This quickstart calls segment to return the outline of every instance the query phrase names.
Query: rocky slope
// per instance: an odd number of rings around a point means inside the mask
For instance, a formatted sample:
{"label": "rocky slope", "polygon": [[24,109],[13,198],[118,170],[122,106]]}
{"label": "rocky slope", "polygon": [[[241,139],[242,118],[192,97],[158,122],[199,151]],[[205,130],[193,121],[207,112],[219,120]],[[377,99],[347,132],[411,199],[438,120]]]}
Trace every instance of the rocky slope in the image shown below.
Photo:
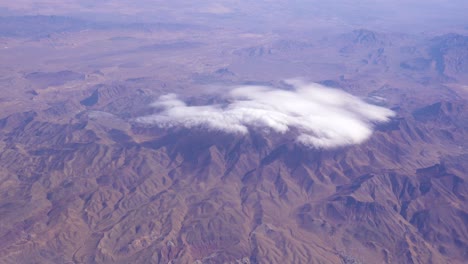
{"label": "rocky slope", "polygon": [[[238,136],[200,130],[177,129],[169,131],[128,123],[115,116],[107,116],[90,109],[82,113],[69,123],[57,123],[46,117],[51,109],[40,112],[31,111],[11,115],[0,120],[2,143],[0,158],[2,163],[0,253],[5,263],[130,263],[285,263],[449,263],[464,263],[468,258],[468,211],[465,204],[468,193],[466,173],[468,161],[466,150],[467,116],[466,101],[436,103],[396,117],[390,123],[378,126],[375,135],[362,145],[331,150],[310,149],[280,137],[258,133],[247,136]],[[119,89],[104,90],[98,87],[100,98],[119,94]]]}

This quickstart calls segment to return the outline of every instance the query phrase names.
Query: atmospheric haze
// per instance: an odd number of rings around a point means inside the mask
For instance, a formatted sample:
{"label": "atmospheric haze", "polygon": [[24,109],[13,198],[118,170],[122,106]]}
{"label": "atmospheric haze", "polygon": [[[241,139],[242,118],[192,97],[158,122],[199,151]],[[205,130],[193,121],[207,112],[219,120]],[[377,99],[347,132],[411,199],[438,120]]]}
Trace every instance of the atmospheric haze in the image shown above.
{"label": "atmospheric haze", "polygon": [[266,86],[239,86],[229,91],[225,99],[229,102],[225,104],[199,105],[190,105],[178,98],[177,94],[169,94],[161,96],[152,106],[160,110],[158,113],[138,118],[137,121],[156,125],[162,127],[204,128],[232,133],[247,134],[251,129],[284,134],[293,134],[297,141],[305,145],[320,148],[330,148],[361,143],[370,137],[372,133],[372,124],[376,122],[386,122],[394,114],[391,110],[375,105],[369,104],[358,98],[341,90],[329,88],[315,83],[308,83],[296,80],[291,80],[286,82],[293,86],[293,90],[282,90]]}
{"label": "atmospheric haze", "polygon": [[100,264],[155,263],[237,263],[252,264],[275,263],[409,263],[468,263],[468,0],[293,0],[206,0],[202,1],[124,0],[0,0],[0,263],[96,263]]}

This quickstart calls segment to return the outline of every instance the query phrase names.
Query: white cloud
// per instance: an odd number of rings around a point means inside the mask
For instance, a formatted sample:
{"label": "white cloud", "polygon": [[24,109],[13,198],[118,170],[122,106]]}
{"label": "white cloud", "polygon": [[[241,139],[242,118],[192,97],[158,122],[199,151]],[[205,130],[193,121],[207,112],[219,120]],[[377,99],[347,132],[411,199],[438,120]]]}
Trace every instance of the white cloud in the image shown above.
{"label": "white cloud", "polygon": [[386,122],[394,114],[391,110],[378,106],[369,104],[356,97],[337,89],[331,89],[315,83],[306,83],[295,80],[287,82],[293,86],[295,90],[284,90],[263,86],[243,86],[232,89],[224,97],[230,103],[198,106],[192,106],[188,105],[174,94],[163,95],[152,105],[160,110],[157,114],[137,118],[137,121],[164,127],[202,128],[227,132],[245,134],[252,130],[260,130],[266,133],[271,132],[280,133],[286,136],[294,136],[296,140],[304,145],[321,148],[329,148],[362,143],[371,136],[373,122]]}

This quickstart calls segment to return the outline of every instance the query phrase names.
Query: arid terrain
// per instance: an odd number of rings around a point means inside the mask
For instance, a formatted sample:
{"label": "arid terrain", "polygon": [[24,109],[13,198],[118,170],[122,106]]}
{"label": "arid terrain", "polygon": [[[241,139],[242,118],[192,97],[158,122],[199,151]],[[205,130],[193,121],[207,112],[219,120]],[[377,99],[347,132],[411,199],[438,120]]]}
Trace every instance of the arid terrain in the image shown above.
{"label": "arid terrain", "polygon": [[[353,17],[363,8],[343,0],[338,11],[319,3],[310,6],[302,1],[292,4],[285,1],[261,1],[250,3],[231,1],[197,3],[150,1],[105,1],[101,4],[85,1],[68,0],[64,2],[19,0],[0,4],[0,263],[345,263],[468,263],[468,20],[460,15],[466,8],[447,5],[438,12],[423,10],[411,29],[410,15],[396,12],[391,5],[368,10],[368,16]],[[250,85],[289,90],[288,80],[297,78],[347,92],[365,102],[392,110],[395,114],[386,122],[372,123],[373,134],[362,143],[327,148],[300,144],[289,135],[258,129],[242,134],[198,126],[161,126],[156,123],[140,122],[138,118],[160,114],[153,103],[166,94],[177,94],[189,107],[229,103],[222,95],[233,87]]]}

